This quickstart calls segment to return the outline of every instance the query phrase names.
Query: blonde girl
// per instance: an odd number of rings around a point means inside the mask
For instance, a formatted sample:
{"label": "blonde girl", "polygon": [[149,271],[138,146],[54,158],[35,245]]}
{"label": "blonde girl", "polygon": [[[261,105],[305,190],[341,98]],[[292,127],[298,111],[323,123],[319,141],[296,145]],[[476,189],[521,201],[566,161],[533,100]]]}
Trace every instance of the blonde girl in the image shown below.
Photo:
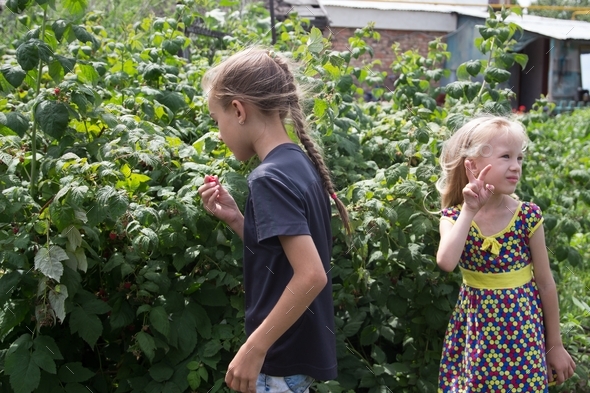
{"label": "blonde girl", "polygon": [[[321,155],[307,133],[299,90],[286,58],[262,48],[248,48],[230,57],[205,75],[203,85],[207,92],[210,115],[218,125],[220,137],[239,161],[245,161],[256,155],[262,163],[248,175],[248,195],[243,215],[233,199],[215,176],[208,176],[199,190],[205,207],[214,215],[228,224],[242,239],[244,244],[243,263],[245,294],[245,323],[247,339],[229,365],[225,380],[230,388],[240,392],[260,393],[307,392],[313,380],[328,380],[337,377],[337,369],[330,267],[332,243],[330,199],[334,200],[344,223],[348,228],[348,218],[345,207],[337,197],[328,171]],[[307,153],[291,140],[283,124],[288,116],[291,120],[294,130]]]}
{"label": "blonde girl", "polygon": [[440,226],[440,244],[436,260],[442,270],[452,271],[459,265],[463,278],[458,300],[446,332],[439,375],[439,392],[547,392],[550,381],[560,384],[574,374],[575,364],[563,346],[560,331],[558,302],[555,283],[551,273],[545,242],[542,213],[537,204],[516,200],[513,195],[522,173],[523,152],[528,140],[525,130],[520,124],[501,117],[483,116],[468,122],[444,144],[440,159],[442,175],[437,186],[441,194],[443,211]]}

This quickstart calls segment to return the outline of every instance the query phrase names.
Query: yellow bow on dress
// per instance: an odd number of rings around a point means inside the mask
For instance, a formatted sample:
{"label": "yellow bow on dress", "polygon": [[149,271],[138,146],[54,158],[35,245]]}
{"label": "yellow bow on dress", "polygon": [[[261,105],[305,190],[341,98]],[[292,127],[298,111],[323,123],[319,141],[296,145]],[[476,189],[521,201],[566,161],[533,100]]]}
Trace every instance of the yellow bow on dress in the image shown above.
{"label": "yellow bow on dress", "polygon": [[482,246],[482,250],[486,250],[490,249],[490,253],[494,254],[495,255],[499,255],[501,246],[497,240],[495,238],[491,237],[485,237]]}

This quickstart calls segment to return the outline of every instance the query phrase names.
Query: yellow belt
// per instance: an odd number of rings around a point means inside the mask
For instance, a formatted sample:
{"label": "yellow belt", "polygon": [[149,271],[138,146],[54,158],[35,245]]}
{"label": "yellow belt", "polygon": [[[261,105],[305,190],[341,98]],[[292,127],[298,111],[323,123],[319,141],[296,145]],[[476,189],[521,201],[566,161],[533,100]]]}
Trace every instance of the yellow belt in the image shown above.
{"label": "yellow belt", "polygon": [[460,268],[463,278],[463,283],[468,286],[480,289],[500,289],[515,288],[523,285],[529,282],[533,278],[531,263],[525,267],[519,270],[501,273],[484,273]]}

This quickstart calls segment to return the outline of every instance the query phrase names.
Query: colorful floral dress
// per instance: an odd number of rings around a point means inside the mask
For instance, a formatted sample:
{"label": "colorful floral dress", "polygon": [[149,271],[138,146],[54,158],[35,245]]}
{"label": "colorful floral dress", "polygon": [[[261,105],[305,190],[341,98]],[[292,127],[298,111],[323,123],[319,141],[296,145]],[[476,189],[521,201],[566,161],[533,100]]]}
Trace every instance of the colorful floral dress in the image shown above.
{"label": "colorful floral dress", "polygon": [[[532,203],[520,202],[510,222],[500,233],[486,237],[473,221],[459,263],[464,278],[455,309],[448,325],[444,343],[439,376],[439,392],[456,392],[460,393],[475,392],[548,392],[543,322],[540,296],[534,279],[530,279],[531,258],[529,240],[543,220],[540,208]],[[518,275],[526,270],[529,274],[526,283],[513,287],[498,289],[475,287],[465,284],[466,276],[481,276],[485,279]],[[459,216],[460,206],[442,210],[442,218],[455,222]]]}

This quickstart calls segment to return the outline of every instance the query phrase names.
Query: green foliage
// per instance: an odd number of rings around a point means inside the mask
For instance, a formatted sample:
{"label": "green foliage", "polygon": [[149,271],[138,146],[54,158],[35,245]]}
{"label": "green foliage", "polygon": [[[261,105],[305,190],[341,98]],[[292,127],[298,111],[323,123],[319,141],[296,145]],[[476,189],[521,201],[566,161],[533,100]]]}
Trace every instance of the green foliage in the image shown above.
{"label": "green foliage", "polygon": [[[94,392],[227,391],[223,380],[228,363],[245,338],[240,238],[203,210],[196,190],[206,174],[217,174],[241,206],[245,201],[245,176],[255,163],[239,164],[216,137],[199,81],[211,64],[246,45],[270,42],[270,19],[261,5],[246,6],[240,18],[237,1],[186,0],[176,5],[173,17],[148,16],[131,25],[116,24],[100,12],[83,13],[86,1],[7,1],[25,29],[0,48],[3,58],[0,81],[0,337],[1,391],[29,392]],[[333,275],[339,379],[315,386],[319,392],[435,392],[443,335],[458,292],[459,275],[442,273],[436,266],[438,196],[434,190],[440,141],[475,110],[508,106],[509,93],[499,87],[510,61],[525,62],[508,51],[514,29],[502,14],[487,20],[480,47],[491,55],[487,62],[469,62],[459,69],[461,85],[442,88],[437,83],[445,74],[440,65],[449,55],[443,42],[433,41],[427,57],[393,48],[396,58],[391,69],[398,77],[392,92],[383,87],[383,74],[373,71],[372,50],[365,40],[380,37],[369,25],[349,39],[349,50],[335,52],[321,32],[293,16],[277,25],[278,49],[302,63],[298,78],[312,93],[306,104],[316,137],[324,151],[341,199],[348,205],[355,235],[347,237],[334,213]],[[587,255],[586,208],[587,161],[575,166],[546,159],[541,173],[559,173],[560,191],[579,183],[578,192],[553,195],[544,175],[523,186],[524,195],[538,201],[560,199],[546,210],[556,256],[552,259],[563,280],[573,280],[564,269]],[[574,312],[588,303],[581,278],[573,297],[566,299],[565,323],[575,333],[564,338],[570,350],[579,349],[578,361],[588,365],[586,320]],[[184,34],[197,19],[206,29],[233,32],[223,39]],[[364,103],[354,99],[368,87],[382,101]],[[587,146],[587,137],[575,132],[571,138]],[[445,91],[450,99],[441,107],[436,98]],[[583,386],[585,374],[567,386]],[[540,111],[530,122],[546,121]],[[530,154],[546,154],[541,145]]]}
{"label": "green foliage", "polygon": [[[554,18],[565,19],[572,19],[590,21],[590,17],[587,12],[590,8],[590,0],[536,0],[530,4],[537,6],[552,6],[555,8],[549,9],[528,9],[529,14]],[[574,17],[574,12],[578,11],[578,12]]]}

